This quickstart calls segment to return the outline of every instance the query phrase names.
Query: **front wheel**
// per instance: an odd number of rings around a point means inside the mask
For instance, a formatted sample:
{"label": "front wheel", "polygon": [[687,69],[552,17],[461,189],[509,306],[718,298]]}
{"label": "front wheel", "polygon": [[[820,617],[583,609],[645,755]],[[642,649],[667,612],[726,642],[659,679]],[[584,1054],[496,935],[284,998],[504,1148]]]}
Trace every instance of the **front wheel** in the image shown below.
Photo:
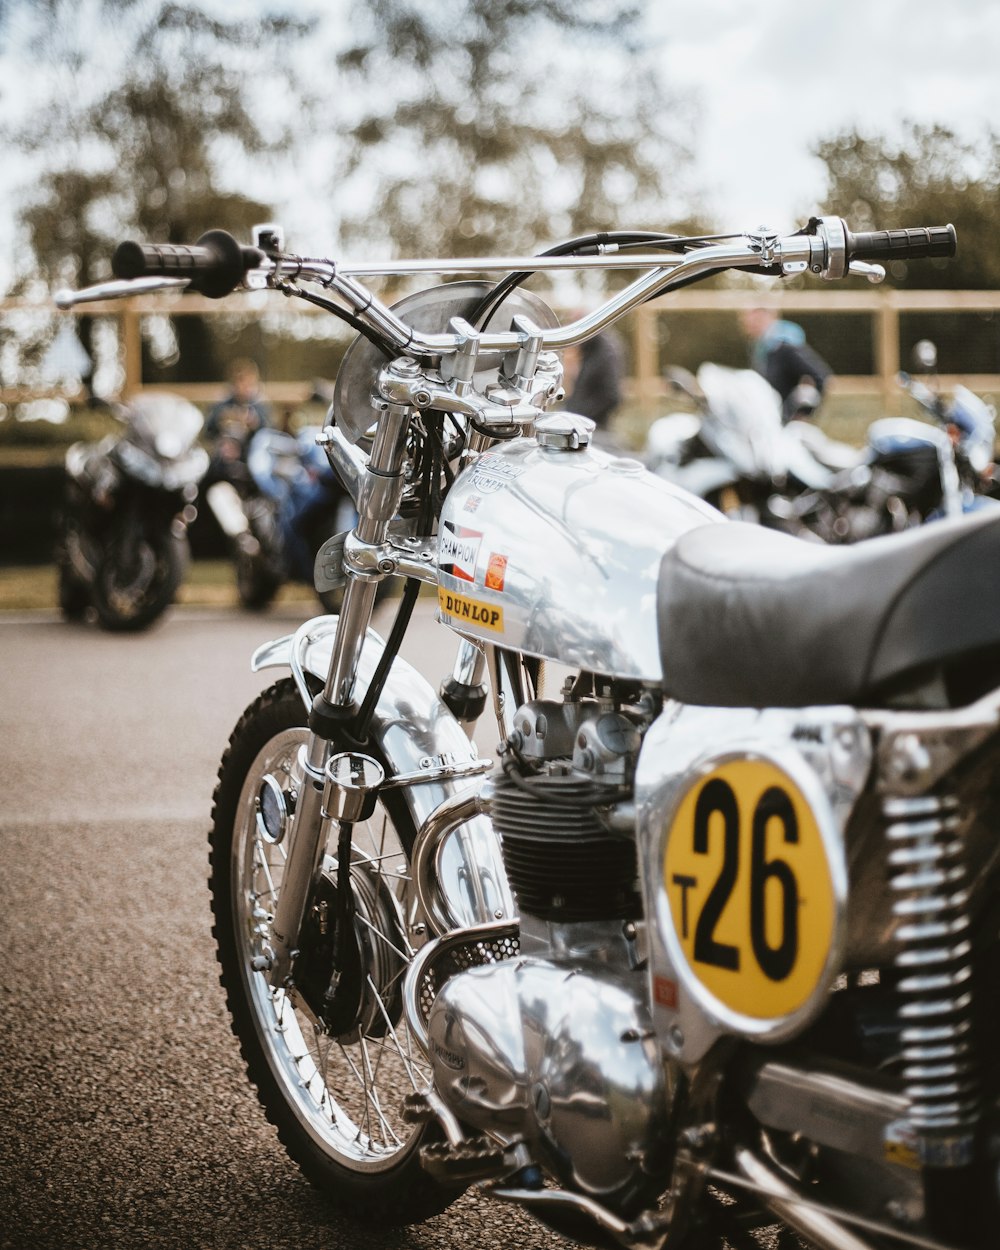
{"label": "front wheel", "polygon": [[241,606],[248,610],[261,610],[270,604],[279,590],[282,583],[281,575],[273,570],[270,564],[261,554],[243,547],[237,549],[235,556],[235,576],[237,592]]}
{"label": "front wheel", "polygon": [[187,540],[165,524],[160,531],[143,528],[131,535],[124,526],[111,539],[98,566],[92,592],[92,600],[101,628],[119,632],[143,630],[155,622],[172,603],[183,579],[188,557]]}
{"label": "front wheel", "polygon": [[90,592],[88,586],[80,577],[74,568],[69,550],[70,542],[79,543],[79,536],[64,526],[63,537],[56,554],[57,584],[57,596],[59,609],[64,619],[68,621],[82,620],[90,603]]}
{"label": "front wheel", "polygon": [[[429,1085],[429,1068],[402,1015],[401,986],[418,928],[408,866],[414,833],[405,804],[391,791],[369,820],[354,825],[351,876],[354,914],[347,943],[335,941],[337,864],[328,856],[301,934],[293,989],[273,989],[264,972],[272,916],[282,885],[285,825],[302,783],[300,749],[306,740],[305,710],[291,678],[269,688],[243,715],[232,736],[219,773],[210,838],[210,885],[221,980],[250,1080],[284,1147],[309,1179],[348,1214],[395,1224],[414,1223],[444,1209],[459,1191],[436,1184],[420,1166],[418,1155],[429,1128],[405,1123],[401,1113],[404,1097]],[[334,1015],[318,1022],[316,1007],[335,997]],[[348,951],[342,966],[334,967],[334,950]]]}

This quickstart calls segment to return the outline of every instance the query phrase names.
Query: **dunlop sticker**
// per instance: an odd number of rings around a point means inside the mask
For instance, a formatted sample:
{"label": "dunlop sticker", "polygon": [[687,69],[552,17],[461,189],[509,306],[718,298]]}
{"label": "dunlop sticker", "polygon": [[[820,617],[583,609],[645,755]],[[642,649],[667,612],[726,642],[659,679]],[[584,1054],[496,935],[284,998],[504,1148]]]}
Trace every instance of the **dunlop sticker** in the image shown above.
{"label": "dunlop sticker", "polygon": [[442,615],[452,618],[456,622],[465,622],[496,633],[503,633],[504,629],[503,609],[471,598],[467,596],[454,593],[443,588],[438,588],[439,607]]}

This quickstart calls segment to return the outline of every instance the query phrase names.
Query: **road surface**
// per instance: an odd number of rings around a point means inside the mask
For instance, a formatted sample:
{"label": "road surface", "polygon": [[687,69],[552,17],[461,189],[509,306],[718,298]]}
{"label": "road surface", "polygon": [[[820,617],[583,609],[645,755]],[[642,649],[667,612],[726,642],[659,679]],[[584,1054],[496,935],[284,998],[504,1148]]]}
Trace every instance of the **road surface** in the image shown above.
{"label": "road surface", "polygon": [[[421,1227],[380,1233],[338,1219],[286,1158],[244,1078],[217,979],[209,922],[206,837],[216,766],[235,720],[271,677],[248,672],[248,657],[258,643],[294,629],[301,619],[286,608],[264,617],[178,608],[159,627],[138,636],[115,636],[43,616],[0,616],[0,850],[0,905],[5,952],[0,977],[0,1246],[14,1250],[96,1250],[100,1247],[257,1247],[280,1250],[349,1246],[364,1250],[549,1250],[570,1245],[516,1212],[471,1195]],[[449,669],[454,643],[429,621],[424,600],[410,656],[435,681]]]}

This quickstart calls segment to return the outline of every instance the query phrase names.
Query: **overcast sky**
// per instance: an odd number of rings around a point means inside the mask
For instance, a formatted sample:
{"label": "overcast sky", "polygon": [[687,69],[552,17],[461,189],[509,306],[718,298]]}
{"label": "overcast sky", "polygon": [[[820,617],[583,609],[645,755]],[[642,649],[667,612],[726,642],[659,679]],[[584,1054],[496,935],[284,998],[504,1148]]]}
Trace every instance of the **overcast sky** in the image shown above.
{"label": "overcast sky", "polygon": [[[876,133],[890,133],[905,118],[951,125],[968,138],[977,138],[990,122],[1000,131],[1000,0],[798,0],[643,0],[667,85],[695,96],[700,107],[693,177],[685,180],[703,188],[709,210],[720,226],[738,228],[767,224],[780,230],[797,224],[823,205],[824,169],[808,150],[819,139],[854,124]],[[12,249],[10,223],[19,168],[8,161],[0,161],[0,285],[8,279]],[[0,65],[8,91],[19,75],[0,45]],[[282,0],[245,0],[280,9]],[[228,15],[236,5],[228,0],[214,0]],[[306,0],[301,9],[314,12],[319,6]]]}
{"label": "overcast sky", "polygon": [[669,83],[698,92],[702,109],[698,163],[699,179],[721,224],[740,228],[764,223],[782,229],[819,208],[825,186],[824,167],[808,153],[816,139],[853,124],[876,133],[889,133],[904,118],[948,124],[972,138],[991,123],[1000,132],[1000,0],[757,0],[651,0],[649,25],[665,39],[660,54]]}

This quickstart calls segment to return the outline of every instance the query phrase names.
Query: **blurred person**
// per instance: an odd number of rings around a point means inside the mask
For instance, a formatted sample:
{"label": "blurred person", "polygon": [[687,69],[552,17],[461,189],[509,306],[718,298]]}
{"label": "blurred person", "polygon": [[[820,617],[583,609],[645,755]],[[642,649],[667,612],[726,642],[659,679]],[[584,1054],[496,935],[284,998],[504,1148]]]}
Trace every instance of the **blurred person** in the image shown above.
{"label": "blurred person", "polygon": [[[565,406],[567,410],[586,416],[594,420],[599,429],[606,429],[613,414],[621,402],[624,370],[624,353],[620,339],[613,331],[607,330],[598,333],[578,347],[575,362],[570,362],[571,369],[575,366]],[[576,319],[584,313],[574,313],[572,319]]]}
{"label": "blurred person", "polygon": [[745,310],[741,315],[742,326],[750,341],[750,361],[752,368],[766,379],[781,397],[784,421],[808,418],[818,409],[828,380],[832,373],[831,368],[807,342],[804,330],[795,323],[780,319],[774,309],[758,307]]}
{"label": "blurred person", "polygon": [[241,358],[233,362],[229,371],[229,394],[210,409],[206,424],[206,435],[212,446],[212,465],[210,476],[219,479],[230,479],[241,476],[240,466],[245,466],[250,439],[258,430],[272,424],[270,408],[261,395],[259,370],[252,360]]}

